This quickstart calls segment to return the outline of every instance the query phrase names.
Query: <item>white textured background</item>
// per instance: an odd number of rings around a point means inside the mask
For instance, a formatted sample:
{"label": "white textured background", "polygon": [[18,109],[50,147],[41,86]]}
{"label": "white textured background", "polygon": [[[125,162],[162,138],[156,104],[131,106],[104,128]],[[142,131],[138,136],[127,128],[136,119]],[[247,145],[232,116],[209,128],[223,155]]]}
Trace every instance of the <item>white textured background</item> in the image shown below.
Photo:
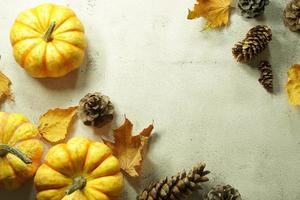
{"label": "white textured background", "polygon": [[[41,114],[50,108],[76,105],[81,97],[88,92],[101,91],[111,98],[117,110],[116,120],[110,125],[99,130],[88,128],[77,122],[74,129],[75,134],[85,135],[90,138],[100,138],[98,134],[108,134],[108,130],[122,124],[124,113],[135,125],[136,133],[155,120],[155,131],[145,163],[142,177],[138,179],[128,179],[122,199],[131,200],[135,199],[136,194],[152,181],[166,175],[171,175],[184,168],[188,169],[198,161],[205,161],[212,172],[209,176],[211,180],[205,187],[220,183],[229,183],[238,188],[244,200],[300,200],[300,112],[298,108],[289,106],[284,89],[287,69],[290,65],[299,62],[299,34],[293,33],[284,27],[281,17],[286,0],[272,0],[265,13],[265,17],[259,20],[245,20],[235,10],[231,16],[231,25],[223,30],[201,32],[202,20],[186,21],[187,9],[193,6],[194,0],[55,0],[51,2],[69,6],[75,11],[85,26],[89,45],[86,62],[80,69],[63,78],[38,80],[30,77],[15,63],[9,39],[10,28],[19,12],[44,2],[40,0],[0,0],[0,52],[1,56],[0,69],[12,79],[15,103],[7,103],[1,107],[5,111],[24,113],[36,123]],[[268,94],[258,83],[259,72],[253,67],[236,63],[231,54],[231,49],[236,42],[242,39],[250,28],[258,24],[267,24],[272,28],[274,36],[270,48],[260,57],[268,58],[274,68],[275,84],[275,95]],[[0,200],[34,200],[34,190],[31,183],[16,191],[10,192],[0,191]],[[195,194],[190,199],[199,200],[199,194]]]}

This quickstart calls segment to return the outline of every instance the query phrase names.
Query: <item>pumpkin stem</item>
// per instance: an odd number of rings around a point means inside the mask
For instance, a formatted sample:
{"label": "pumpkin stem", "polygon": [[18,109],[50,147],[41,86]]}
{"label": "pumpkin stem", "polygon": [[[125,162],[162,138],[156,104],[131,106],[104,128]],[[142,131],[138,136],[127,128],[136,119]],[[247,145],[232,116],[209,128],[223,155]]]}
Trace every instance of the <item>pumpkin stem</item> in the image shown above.
{"label": "pumpkin stem", "polygon": [[72,184],[69,189],[66,190],[66,194],[69,195],[71,194],[77,190],[83,189],[86,185],[86,178],[83,177],[83,176],[79,176],[74,179]]}
{"label": "pumpkin stem", "polygon": [[52,35],[53,32],[56,25],[56,22],[55,21],[51,22],[51,23],[49,27],[45,33],[44,32],[43,38],[46,42],[50,42],[52,39],[51,35]]}
{"label": "pumpkin stem", "polygon": [[8,153],[10,153],[16,156],[20,159],[26,164],[31,164],[32,162],[24,153],[17,149],[6,144],[0,144],[0,157],[2,157],[6,155]]}

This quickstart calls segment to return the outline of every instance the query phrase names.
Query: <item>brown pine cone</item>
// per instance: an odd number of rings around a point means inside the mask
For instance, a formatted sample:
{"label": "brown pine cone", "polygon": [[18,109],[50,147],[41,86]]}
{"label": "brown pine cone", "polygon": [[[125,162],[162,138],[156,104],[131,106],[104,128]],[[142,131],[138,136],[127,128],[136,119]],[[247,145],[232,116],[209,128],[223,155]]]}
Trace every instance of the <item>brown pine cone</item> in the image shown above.
{"label": "brown pine cone", "polygon": [[241,200],[241,196],[238,190],[229,185],[218,185],[214,187],[206,194],[205,200]]}
{"label": "brown pine cone", "polygon": [[273,80],[272,67],[268,61],[261,61],[261,62],[258,69],[259,69],[261,73],[261,78],[260,76],[259,81],[268,92],[272,93],[273,91]]}
{"label": "brown pine cone", "polygon": [[153,183],[140,194],[136,199],[139,200],[178,200],[183,198],[190,194],[194,191],[202,189],[200,183],[210,180],[205,176],[211,172],[207,171],[203,171],[206,165],[203,163],[199,163],[192,168],[188,173],[184,171],[175,176],[165,178],[159,181],[160,182]]}
{"label": "brown pine cone", "polygon": [[238,62],[247,63],[264,50],[266,49],[269,43],[272,39],[272,33],[270,28],[264,25],[259,25],[255,27],[251,29],[250,29],[246,36],[246,38],[242,41],[237,43],[232,50],[233,55],[235,59],[237,59]]}
{"label": "brown pine cone", "polygon": [[241,15],[247,18],[252,18],[257,17],[263,14],[265,10],[265,7],[269,4],[269,0],[238,0],[238,8],[240,9]]}
{"label": "brown pine cone", "polygon": [[94,93],[89,93],[82,98],[79,103],[78,111],[78,115],[85,125],[99,127],[101,127],[110,122],[113,118],[114,108],[108,97],[98,92]]}
{"label": "brown pine cone", "polygon": [[286,7],[284,11],[284,22],[287,27],[292,31],[300,31],[300,0],[292,0]]}

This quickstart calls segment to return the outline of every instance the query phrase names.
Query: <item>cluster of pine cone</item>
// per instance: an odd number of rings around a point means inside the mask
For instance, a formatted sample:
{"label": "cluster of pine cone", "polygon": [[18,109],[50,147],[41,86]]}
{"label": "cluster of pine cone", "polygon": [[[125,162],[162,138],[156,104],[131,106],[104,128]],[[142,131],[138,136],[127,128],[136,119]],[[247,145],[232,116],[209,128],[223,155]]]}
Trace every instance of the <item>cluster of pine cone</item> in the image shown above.
{"label": "cluster of pine cone", "polygon": [[[265,7],[269,4],[269,0],[238,0],[238,7],[240,11],[241,15],[247,18],[254,18],[260,16],[264,13],[265,9]],[[291,0],[285,8],[283,17],[284,23],[291,31],[300,31],[300,0]]]}
{"label": "cluster of pine cone", "polygon": [[[202,189],[201,183],[205,182],[209,180],[206,176],[211,172],[205,170],[205,163],[199,163],[192,168],[189,172],[183,171],[179,173],[175,176],[169,178],[167,177],[157,182],[151,184],[143,191],[137,196],[136,200],[179,200],[184,198],[190,194],[194,191]],[[205,196],[205,200],[241,200],[241,196],[239,192],[230,185],[226,185],[222,186],[218,185],[218,186],[212,188]]]}
{"label": "cluster of pine cone", "polygon": [[[247,63],[251,61],[259,54],[267,48],[269,43],[272,39],[272,32],[270,28],[264,25],[259,25],[249,30],[244,40],[235,44],[232,50],[233,55],[235,59],[239,62],[243,63]],[[240,10],[242,15],[248,18],[256,17],[262,15],[265,9],[265,6],[269,4],[269,0],[238,0],[238,7]],[[287,27],[292,31],[300,31],[300,0],[292,0],[286,7],[284,11],[284,22]],[[261,78],[260,76],[259,81],[268,92],[273,93],[273,77],[272,68],[269,62],[262,60],[258,68],[261,73]]]}
{"label": "cluster of pine cone", "polygon": [[[232,52],[234,57],[238,62],[247,63],[251,61],[260,53],[267,48],[269,43],[272,39],[272,33],[270,28],[264,25],[259,25],[255,27],[251,29],[250,29],[245,38],[243,41],[239,42],[233,47]],[[268,92],[272,93],[273,91],[273,79],[272,68],[270,64],[266,61],[261,61],[261,62],[258,68],[261,73],[261,78],[260,76],[259,81]]]}

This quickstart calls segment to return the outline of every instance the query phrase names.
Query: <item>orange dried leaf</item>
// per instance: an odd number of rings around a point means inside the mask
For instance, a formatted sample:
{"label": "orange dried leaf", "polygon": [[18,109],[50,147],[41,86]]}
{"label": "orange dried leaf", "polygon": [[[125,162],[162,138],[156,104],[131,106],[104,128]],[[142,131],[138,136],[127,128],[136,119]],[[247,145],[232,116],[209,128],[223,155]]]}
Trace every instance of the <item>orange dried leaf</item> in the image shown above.
{"label": "orange dried leaf", "polygon": [[66,138],[67,133],[70,126],[73,118],[76,113],[77,107],[71,107],[66,109],[62,109],[58,108],[47,111],[44,115],[41,116],[39,122],[39,126],[38,128],[42,137],[48,141],[53,143],[58,142]]}
{"label": "orange dried leaf", "polygon": [[194,6],[194,9],[189,11],[187,18],[190,19],[195,19],[201,17],[205,18],[207,20],[204,28],[206,29],[215,28],[228,25],[229,21],[230,9],[232,0],[197,0],[197,2]]}
{"label": "orange dried leaf", "polygon": [[10,88],[11,82],[1,71],[0,73],[0,100],[1,100],[6,97],[10,97],[11,96],[11,92]]}
{"label": "orange dried leaf", "polygon": [[286,89],[288,96],[289,103],[290,105],[299,106],[300,104],[300,64],[295,64],[289,68],[288,71],[288,81],[286,85]]}
{"label": "orange dried leaf", "polygon": [[153,123],[146,128],[138,135],[132,137],[132,131],[133,125],[126,117],[123,125],[114,131],[115,144],[111,142],[103,140],[105,144],[106,144],[113,150],[114,154],[120,161],[121,169],[125,171],[128,175],[132,177],[136,177],[140,175],[142,164],[143,159],[149,138],[153,129]]}

